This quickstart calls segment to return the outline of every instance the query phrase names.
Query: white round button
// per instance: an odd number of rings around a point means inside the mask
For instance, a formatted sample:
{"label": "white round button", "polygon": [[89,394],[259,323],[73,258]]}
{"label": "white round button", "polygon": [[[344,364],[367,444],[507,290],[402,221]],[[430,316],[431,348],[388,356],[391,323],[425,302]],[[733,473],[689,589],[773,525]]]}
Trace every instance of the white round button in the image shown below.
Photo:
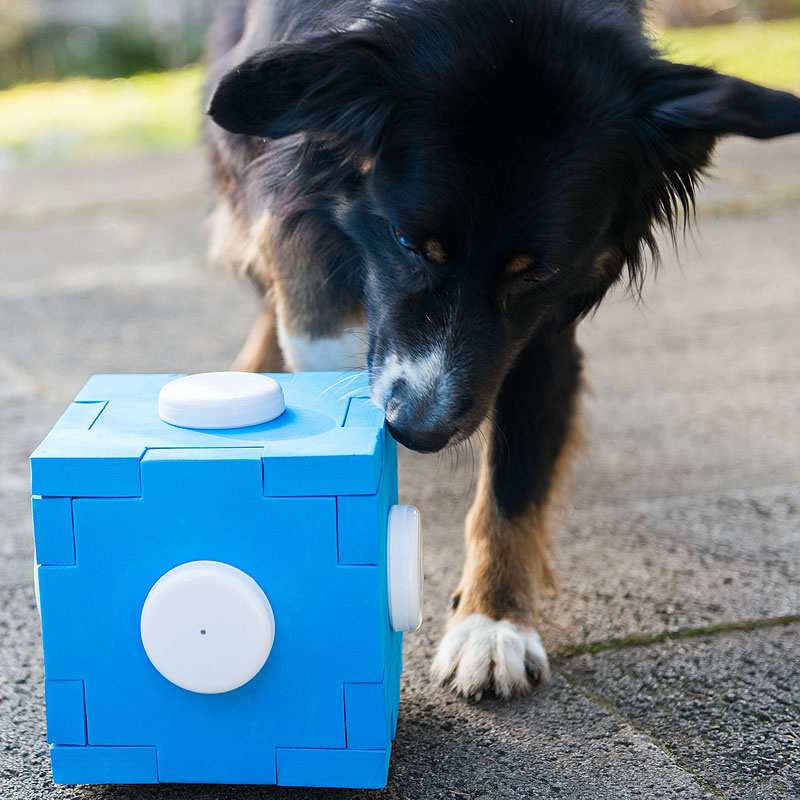
{"label": "white round button", "polygon": [[423,567],[420,513],[416,507],[405,505],[394,505],[389,509],[388,526],[388,542],[387,559],[390,621],[393,631],[416,631],[422,623],[423,579]]}
{"label": "white round button", "polygon": [[158,401],[158,411],[162,420],[178,427],[205,429],[228,429],[246,427],[266,423],[280,416],[286,410],[281,385],[274,379],[264,375],[239,372],[216,372],[191,375],[176,379],[166,384],[160,391]]}
{"label": "white round button", "polygon": [[247,574],[228,564],[211,561],[195,561],[178,566],[161,577],[150,590],[141,613],[141,638],[148,657],[156,669],[167,679],[178,686],[193,692],[212,694],[230,691],[248,682],[261,670],[271,651],[275,633],[274,616],[268,600],[260,586]]}

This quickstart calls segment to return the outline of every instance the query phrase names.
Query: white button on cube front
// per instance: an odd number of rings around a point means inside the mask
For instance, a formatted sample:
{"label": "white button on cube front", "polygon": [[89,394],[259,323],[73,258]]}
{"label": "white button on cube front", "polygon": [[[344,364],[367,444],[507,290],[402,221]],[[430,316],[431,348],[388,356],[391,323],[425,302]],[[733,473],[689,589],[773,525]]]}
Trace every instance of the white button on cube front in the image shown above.
{"label": "white button on cube front", "polygon": [[161,577],[150,590],[141,613],[141,637],[147,655],[155,668],[168,680],[180,687],[193,692],[211,694],[231,691],[245,684],[259,672],[267,660],[276,634],[274,616],[266,595],[253,578],[231,565],[213,561],[195,561],[178,566]]}
{"label": "white button on cube front", "polygon": [[390,618],[393,631],[415,631],[422,625],[423,578],[423,564],[420,513],[416,507],[405,505],[394,505],[389,509],[388,526],[388,585]]}
{"label": "white button on cube front", "polygon": [[191,375],[176,379],[163,386],[158,397],[159,416],[166,422],[182,428],[205,429],[232,429],[263,424],[279,417],[285,410],[283,392],[279,383],[269,376],[239,372],[217,372]]}

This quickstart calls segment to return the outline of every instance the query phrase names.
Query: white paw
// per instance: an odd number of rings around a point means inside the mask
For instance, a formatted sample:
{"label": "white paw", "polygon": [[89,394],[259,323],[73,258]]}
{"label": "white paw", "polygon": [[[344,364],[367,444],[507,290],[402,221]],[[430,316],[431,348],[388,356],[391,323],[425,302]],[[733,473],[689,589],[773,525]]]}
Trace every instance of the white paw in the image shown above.
{"label": "white paw", "polygon": [[529,692],[535,684],[546,681],[549,675],[548,659],[538,634],[535,630],[522,631],[509,621],[496,621],[480,614],[474,614],[465,618],[448,631],[441,641],[432,666],[433,676],[443,684],[448,683],[457,694],[478,699],[485,693],[491,693],[506,699]]}

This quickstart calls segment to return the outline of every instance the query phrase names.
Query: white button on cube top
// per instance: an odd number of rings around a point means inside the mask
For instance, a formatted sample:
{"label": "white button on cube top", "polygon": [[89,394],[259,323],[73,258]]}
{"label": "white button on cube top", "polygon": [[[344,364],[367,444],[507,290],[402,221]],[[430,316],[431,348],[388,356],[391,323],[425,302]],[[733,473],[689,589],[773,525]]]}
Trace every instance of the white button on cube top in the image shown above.
{"label": "white button on cube top", "polygon": [[285,407],[282,389],[279,383],[273,378],[263,375],[239,372],[213,372],[186,376],[167,383],[159,392],[158,407],[160,418],[170,424],[184,428],[209,429],[229,429],[253,426],[271,421],[283,414]]}
{"label": "white button on cube top", "polygon": [[252,577],[230,565],[213,561],[196,561],[181,565],[164,574],[152,587],[144,604],[141,616],[141,637],[148,657],[156,669],[168,680],[182,688],[196,693],[213,694],[231,691],[250,681],[264,666],[271,650],[275,634],[275,621],[271,606],[264,592]]}

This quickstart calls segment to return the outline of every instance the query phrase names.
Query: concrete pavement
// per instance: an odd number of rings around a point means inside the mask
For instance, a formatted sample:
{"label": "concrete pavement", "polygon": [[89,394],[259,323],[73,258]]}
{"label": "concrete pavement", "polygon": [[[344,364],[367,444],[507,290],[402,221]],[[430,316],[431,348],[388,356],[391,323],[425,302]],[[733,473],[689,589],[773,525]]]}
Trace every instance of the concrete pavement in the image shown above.
{"label": "concrete pavement", "polygon": [[432,457],[401,453],[402,496],[423,509],[426,540],[426,621],[421,632],[407,636],[399,727],[387,791],[376,793],[235,787],[51,787],[44,730],[41,653],[32,588],[27,457],[90,373],[110,371],[190,372],[227,367],[247,330],[257,305],[248,289],[204,268],[201,229],[208,198],[200,153],[0,174],[0,796],[5,800],[44,798],[286,798],[493,798],[800,798],[800,359],[800,137],[767,144],[731,140],[720,150],[716,180],[703,195],[696,238],[676,258],[667,247],[658,280],[649,280],[641,306],[618,294],[581,331],[592,392],[585,404],[591,459],[579,466],[571,508],[558,526],[556,563],[562,594],[546,602],[541,633],[554,659],[550,686],[521,702],[464,703],[428,681],[427,669],[460,568],[461,520],[469,502],[474,460],[469,450]]}

